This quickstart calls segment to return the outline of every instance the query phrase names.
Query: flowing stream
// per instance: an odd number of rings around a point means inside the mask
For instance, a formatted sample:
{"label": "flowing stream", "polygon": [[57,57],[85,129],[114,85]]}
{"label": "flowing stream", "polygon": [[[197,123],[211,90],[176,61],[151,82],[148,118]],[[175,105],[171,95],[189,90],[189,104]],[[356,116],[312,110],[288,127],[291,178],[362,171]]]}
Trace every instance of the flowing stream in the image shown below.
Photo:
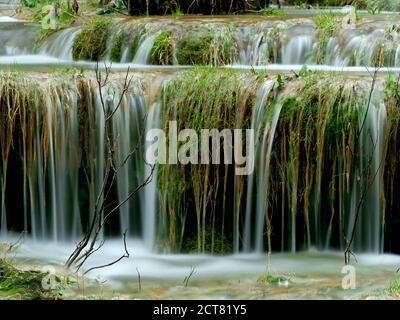
{"label": "flowing stream", "polygon": [[[326,41],[321,52],[322,38],[313,20],[306,16],[265,21],[242,18],[229,24],[213,18],[179,20],[165,19],[114,23],[119,32],[108,38],[103,62],[112,60],[112,48],[120,37],[120,55],[111,69],[110,83],[100,91],[92,70],[96,66],[94,61],[74,61],[74,43],[82,27],[76,26],[58,31],[41,40],[38,25],[0,16],[0,142],[1,146],[0,187],[0,240],[10,241],[22,230],[28,233],[17,258],[42,265],[46,260],[59,264],[64,261],[82,235],[92,214],[103,183],[106,161],[105,122],[103,108],[117,108],[110,125],[115,145],[115,162],[123,164],[116,177],[115,185],[108,200],[110,204],[121,202],[153,171],[143,158],[149,144],[144,135],[151,129],[170,129],[169,121],[176,120],[180,129],[200,129],[202,125],[220,129],[254,129],[254,171],[248,176],[235,176],[231,165],[157,165],[151,182],[121,208],[101,236],[107,244],[89,263],[92,267],[116,259],[123,248],[120,236],[126,231],[133,258],[96,273],[114,283],[133,282],[138,268],[145,280],[166,279],[170,281],[182,278],[195,265],[199,274],[208,279],[231,278],[240,280],[267,271],[267,253],[272,253],[272,267],[281,272],[299,274],[295,282],[300,288],[302,281],[320,281],[325,275],[332,283],[340,274],[342,253],[357,221],[353,250],[359,253],[365,284],[374,267],[381,266],[385,269],[375,286],[379,288],[399,260],[400,245],[399,228],[399,168],[397,157],[399,121],[395,79],[400,69],[400,28],[390,16],[380,20],[368,18],[365,23],[336,30]],[[194,32],[214,35],[201,59],[208,68],[198,68],[182,63],[188,35]],[[163,32],[167,32],[174,50],[168,64],[154,63],[154,51]],[[261,297],[259,293],[245,294],[241,290],[230,296],[227,289],[217,297]],[[132,66],[132,78],[129,90],[124,90],[124,70]],[[52,67],[76,67],[82,70],[56,70]],[[20,74],[13,69],[17,67],[33,72]],[[327,295],[334,298],[343,296],[334,290]],[[284,293],[279,289],[273,295],[279,299]],[[307,273],[318,274],[315,279],[307,278]],[[314,297],[325,289],[317,286]],[[370,78],[375,69],[377,73],[376,81]],[[295,289],[292,297],[302,297]],[[360,291],[361,296],[375,293]]]}

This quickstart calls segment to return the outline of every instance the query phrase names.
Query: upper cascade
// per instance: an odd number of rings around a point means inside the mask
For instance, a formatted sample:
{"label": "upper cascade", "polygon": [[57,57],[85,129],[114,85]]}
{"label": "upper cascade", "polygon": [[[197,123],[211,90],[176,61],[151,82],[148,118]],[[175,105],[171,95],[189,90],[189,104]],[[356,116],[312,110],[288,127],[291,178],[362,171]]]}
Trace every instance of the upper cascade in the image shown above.
{"label": "upper cascade", "polygon": [[205,17],[183,17],[178,19],[164,18],[159,19],[107,20],[96,18],[90,19],[83,24],[56,31],[45,37],[41,36],[39,26],[21,22],[0,22],[1,31],[0,40],[3,45],[0,49],[0,56],[10,56],[31,55],[50,56],[65,61],[108,61],[116,63],[127,63],[139,65],[152,65],[165,66],[188,65],[223,66],[230,65],[262,66],[274,64],[291,65],[324,65],[340,67],[358,66],[381,67],[400,67],[400,25],[390,18],[360,18],[351,11],[338,14],[322,13],[312,17],[294,18],[289,16],[271,19],[244,16],[230,19]]}

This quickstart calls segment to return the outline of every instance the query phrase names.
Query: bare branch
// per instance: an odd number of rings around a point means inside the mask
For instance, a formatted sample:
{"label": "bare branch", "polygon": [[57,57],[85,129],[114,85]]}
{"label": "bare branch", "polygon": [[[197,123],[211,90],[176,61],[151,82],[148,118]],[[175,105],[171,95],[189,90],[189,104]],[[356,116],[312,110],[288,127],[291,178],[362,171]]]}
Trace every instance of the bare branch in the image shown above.
{"label": "bare branch", "polygon": [[136,270],[138,275],[138,287],[140,293],[142,289],[141,280],[141,275],[138,268],[136,266]]}
{"label": "bare branch", "polygon": [[186,276],[183,282],[186,288],[188,285],[189,281],[191,278],[195,273],[196,272],[196,268],[193,266],[192,265],[191,270],[188,276]]}
{"label": "bare branch", "polygon": [[[80,270],[90,256],[97,252],[104,244],[104,239],[97,247],[96,244],[106,223],[111,215],[118,212],[121,207],[128,202],[131,198],[152,181],[153,176],[155,169],[153,165],[149,175],[142,183],[131,191],[126,198],[111,206],[107,204],[108,198],[114,188],[114,184],[118,173],[126,164],[127,166],[129,160],[139,148],[142,136],[140,135],[138,144],[126,156],[120,164],[116,165],[117,161],[114,156],[118,147],[117,138],[113,138],[111,127],[113,117],[120,108],[131,85],[133,77],[129,77],[130,69],[128,68],[125,75],[123,87],[117,103],[112,110],[107,106],[103,96],[103,90],[108,84],[111,71],[111,65],[105,64],[104,69],[105,77],[100,70],[98,62],[96,64],[95,73],[100,103],[102,107],[105,123],[104,133],[106,146],[105,169],[100,188],[96,196],[95,203],[89,224],[86,232],[81,241],[77,244],[75,249],[68,259],[66,263],[67,268],[74,266],[76,272]],[[126,246],[126,231],[124,237],[125,250],[126,254],[117,260],[109,264],[89,269],[86,273],[90,272],[91,270],[110,266],[118,262],[129,255]]]}
{"label": "bare branch", "polygon": [[126,237],[127,230],[126,229],[123,235],[123,239],[125,252],[121,257],[114,261],[110,263],[104,265],[93,267],[84,272],[84,275],[94,270],[95,270],[108,267],[113,265],[125,258],[129,258],[130,256],[130,254],[127,248]]}

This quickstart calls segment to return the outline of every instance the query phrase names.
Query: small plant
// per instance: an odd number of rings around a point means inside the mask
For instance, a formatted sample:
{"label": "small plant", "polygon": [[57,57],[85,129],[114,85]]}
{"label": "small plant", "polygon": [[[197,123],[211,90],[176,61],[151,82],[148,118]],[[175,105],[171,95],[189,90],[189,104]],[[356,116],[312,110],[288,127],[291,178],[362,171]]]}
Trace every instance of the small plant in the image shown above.
{"label": "small plant", "polygon": [[381,6],[377,1],[373,0],[369,0],[367,4],[367,10],[369,14],[375,15],[380,14],[381,10]]}
{"label": "small plant", "polygon": [[290,284],[291,280],[289,277],[282,275],[272,275],[271,273],[268,273],[264,274],[256,280],[259,283],[271,285],[277,286],[275,285],[282,286],[287,286]]}
{"label": "small plant", "polygon": [[374,6],[368,7],[368,13],[373,14],[371,15],[376,15],[380,13],[381,11],[380,7],[375,5]]}
{"label": "small plant", "polygon": [[325,33],[330,35],[334,34],[337,28],[336,15],[334,14],[318,14],[314,19],[314,20],[317,30],[321,30]]}
{"label": "small plant", "polygon": [[47,18],[48,20],[50,14],[49,10],[53,5],[57,7],[57,11],[56,18],[55,28],[42,28],[40,36],[36,39],[36,44],[39,45],[41,41],[57,31],[65,28],[72,24],[75,20],[75,15],[73,14],[71,9],[66,3],[52,2],[50,6],[47,4],[50,2],[46,1],[40,2],[36,1],[36,5],[34,6],[33,15],[33,20],[39,23],[43,23]]}
{"label": "small plant", "polygon": [[38,4],[37,0],[26,0],[23,2],[25,7],[30,8],[35,8]]}
{"label": "small plant", "polygon": [[261,10],[261,13],[265,16],[285,16],[285,13],[283,9],[273,8],[265,8]]}
{"label": "small plant", "polygon": [[394,280],[390,282],[389,285],[386,290],[388,294],[394,297],[400,298],[400,280]]}
{"label": "small plant", "polygon": [[285,83],[283,79],[282,75],[279,74],[277,78],[278,89],[279,88],[283,88],[285,87]]}
{"label": "small plant", "polygon": [[176,18],[178,18],[184,15],[184,14],[179,5],[178,5],[175,10],[172,11],[172,16]]}

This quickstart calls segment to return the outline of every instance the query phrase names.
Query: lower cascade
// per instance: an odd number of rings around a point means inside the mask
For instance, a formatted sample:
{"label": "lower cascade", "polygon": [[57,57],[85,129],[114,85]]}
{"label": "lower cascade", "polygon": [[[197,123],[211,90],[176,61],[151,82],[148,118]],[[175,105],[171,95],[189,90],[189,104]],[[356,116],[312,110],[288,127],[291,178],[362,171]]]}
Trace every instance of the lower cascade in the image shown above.
{"label": "lower cascade", "polygon": [[297,75],[275,76],[247,71],[219,70],[198,68],[169,74],[134,73],[129,89],[124,93],[124,74],[113,73],[111,83],[100,92],[93,74],[89,72],[23,74],[15,72],[2,72],[0,78],[0,141],[1,149],[0,192],[1,236],[6,237],[9,232],[26,231],[32,239],[59,242],[78,240],[86,228],[105,172],[105,122],[101,100],[112,110],[120,103],[111,124],[117,159],[122,162],[133,149],[136,153],[118,173],[116,185],[107,202],[120,201],[149,175],[151,169],[143,159],[148,144],[145,133],[152,129],[164,130],[168,135],[171,121],[176,121],[178,131],[185,129],[254,129],[254,170],[248,175],[235,175],[235,165],[224,163],[226,154],[224,137],[210,144],[210,154],[220,146],[220,164],[157,164],[153,178],[141,192],[124,204],[104,231],[103,237],[119,236],[126,230],[129,237],[140,239],[155,252],[198,252],[218,254],[245,252],[300,251],[310,249],[344,249],[356,224],[354,248],[362,252],[400,252],[400,236],[395,232],[399,219],[397,151],[398,147],[400,90],[395,77],[352,77],[303,70]]}

